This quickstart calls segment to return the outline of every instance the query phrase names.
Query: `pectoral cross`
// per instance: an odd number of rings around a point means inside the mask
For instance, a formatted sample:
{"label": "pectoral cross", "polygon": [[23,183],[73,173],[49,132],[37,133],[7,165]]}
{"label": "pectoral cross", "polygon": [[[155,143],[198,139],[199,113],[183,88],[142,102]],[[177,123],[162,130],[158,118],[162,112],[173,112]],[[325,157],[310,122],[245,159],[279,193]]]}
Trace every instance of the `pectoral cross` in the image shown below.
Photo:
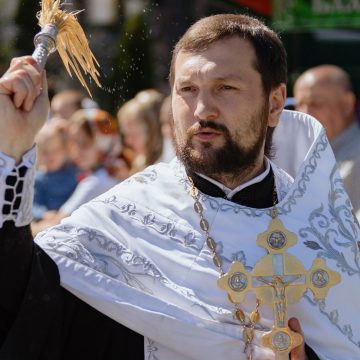
{"label": "pectoral cross", "polygon": [[330,288],[340,282],[340,275],[327,267],[324,259],[316,258],[308,272],[297,258],[286,251],[297,243],[297,235],[286,229],[280,219],[273,218],[267,231],[258,235],[257,244],[267,250],[268,254],[259,260],[250,274],[241,262],[233,262],[228,272],[219,278],[218,286],[228,292],[228,299],[234,303],[241,303],[249,291],[253,291],[262,304],[272,305],[274,315],[274,325],[271,331],[262,336],[262,345],[270,348],[275,352],[275,360],[289,359],[289,354],[292,349],[300,345],[303,341],[302,335],[291,330],[288,325],[287,305],[297,303],[308,288],[313,292],[315,299],[321,299],[325,297]]}

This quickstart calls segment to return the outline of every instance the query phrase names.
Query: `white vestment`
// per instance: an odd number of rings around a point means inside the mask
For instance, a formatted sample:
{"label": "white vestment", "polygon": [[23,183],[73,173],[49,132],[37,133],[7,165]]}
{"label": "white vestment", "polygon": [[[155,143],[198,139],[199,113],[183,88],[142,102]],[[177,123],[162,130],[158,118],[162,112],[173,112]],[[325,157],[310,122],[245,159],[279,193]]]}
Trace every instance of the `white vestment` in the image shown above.
{"label": "white vestment", "polygon": [[[190,194],[190,185],[183,166],[176,158],[169,164],[157,164],[130,178],[77,210],[59,225],[40,234],[35,241],[58,263],[63,286],[80,298],[117,321],[145,336],[145,359],[172,360],[217,360],[221,359],[236,360],[243,358],[242,328],[233,318],[233,306],[227,299],[227,294],[216,285],[219,274],[213,263],[211,253],[205,243],[205,236],[199,225],[199,216],[194,210],[194,201]],[[297,317],[301,323],[307,344],[312,347],[322,360],[360,360],[360,288],[359,227],[355,224],[349,201],[336,167],[334,156],[320,124],[307,115],[294,112],[284,112],[282,122],[292,122],[297,129],[297,121],[307,124],[313,137],[311,147],[300,151],[304,157],[294,181],[274,163],[272,164],[279,200],[278,208],[279,216],[287,229],[298,234],[298,243],[287,251],[297,257],[308,271],[317,255],[324,258],[328,267],[340,273],[341,283],[331,288],[325,300],[315,301],[310,291],[297,303],[289,306],[288,315]],[[241,260],[249,272],[267,252],[255,244],[257,235],[267,230],[270,220],[268,209],[255,209],[239,205],[222,198],[216,198],[201,194],[200,199],[204,207],[204,216],[210,224],[210,234],[218,244],[218,253],[224,258],[224,269],[228,270],[232,259]],[[270,306],[262,305],[260,309],[262,319],[256,327],[253,348],[254,359],[275,359],[272,351],[261,346],[261,335],[273,325],[273,312]],[[248,294],[242,307],[248,315],[255,307],[255,294]],[[288,156],[297,145],[295,132],[285,150],[275,143],[277,151],[287,151]],[[293,164],[295,171],[299,165]]]}

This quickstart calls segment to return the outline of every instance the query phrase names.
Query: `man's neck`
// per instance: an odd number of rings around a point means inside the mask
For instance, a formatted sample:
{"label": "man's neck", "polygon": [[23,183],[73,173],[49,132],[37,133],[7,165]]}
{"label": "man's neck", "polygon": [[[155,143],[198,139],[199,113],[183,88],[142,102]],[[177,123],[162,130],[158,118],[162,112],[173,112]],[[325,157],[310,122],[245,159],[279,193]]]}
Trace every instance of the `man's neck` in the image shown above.
{"label": "man's neck", "polygon": [[221,183],[207,176],[187,170],[187,174],[191,177],[196,187],[203,193],[216,198],[224,198],[240,205],[256,208],[262,208],[271,207],[274,203],[274,193],[275,185],[274,174],[271,168],[271,164],[269,160],[265,158],[265,171],[248,181],[242,184],[234,189],[230,189]]}
{"label": "man's neck", "polygon": [[353,131],[354,125],[355,127],[358,123],[356,118],[352,118],[354,119],[350,122],[340,130],[339,130],[335,136],[331,137],[329,137],[329,142],[330,140],[331,145],[336,145],[341,142],[346,141],[347,136]]}
{"label": "man's neck", "polygon": [[264,180],[265,177],[269,174],[271,166],[269,160],[266,158],[264,158],[264,167],[263,171],[259,173],[259,174],[247,181],[232,189],[212,178],[202,174],[198,173],[196,174],[199,176],[210,182],[222,190],[225,194],[228,199],[231,199],[235,194],[252,185],[260,182]]}
{"label": "man's neck", "polygon": [[223,174],[215,174],[209,175],[209,177],[224,185],[226,187],[232,190],[248,182],[252,179],[256,177],[265,171],[266,166],[265,165],[265,158],[263,154],[254,164],[254,165],[238,173],[228,174],[227,173]]}

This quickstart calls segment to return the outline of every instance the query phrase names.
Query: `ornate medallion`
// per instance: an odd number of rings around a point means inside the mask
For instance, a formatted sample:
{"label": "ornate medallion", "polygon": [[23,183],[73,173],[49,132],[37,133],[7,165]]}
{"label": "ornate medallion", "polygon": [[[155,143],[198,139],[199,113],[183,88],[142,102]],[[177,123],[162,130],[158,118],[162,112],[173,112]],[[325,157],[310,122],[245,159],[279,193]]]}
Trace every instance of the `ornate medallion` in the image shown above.
{"label": "ornate medallion", "polygon": [[270,247],[277,250],[281,249],[285,246],[287,241],[284,233],[280,231],[274,231],[272,232],[271,232],[267,239],[267,242]]}
{"label": "ornate medallion", "polygon": [[290,347],[291,343],[291,337],[287,334],[289,333],[282,331],[278,331],[280,332],[276,332],[272,337],[272,345],[275,350],[276,348],[276,351],[282,351],[286,350]]}
{"label": "ornate medallion", "polygon": [[311,282],[314,286],[318,288],[322,288],[326,286],[329,282],[329,275],[325,270],[321,269],[316,269],[311,275]]}
{"label": "ornate medallion", "polygon": [[239,292],[243,291],[246,287],[248,282],[246,274],[245,274],[241,272],[235,272],[229,277],[228,282],[229,287],[234,291]]}

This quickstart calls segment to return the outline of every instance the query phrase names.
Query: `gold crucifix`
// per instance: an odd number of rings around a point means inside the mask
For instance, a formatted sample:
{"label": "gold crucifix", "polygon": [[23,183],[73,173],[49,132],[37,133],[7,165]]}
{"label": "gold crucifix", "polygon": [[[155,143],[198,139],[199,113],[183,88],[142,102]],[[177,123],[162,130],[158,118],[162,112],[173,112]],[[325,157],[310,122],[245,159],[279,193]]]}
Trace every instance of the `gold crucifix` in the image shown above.
{"label": "gold crucifix", "polygon": [[258,235],[257,244],[267,250],[268,254],[261,258],[250,274],[240,261],[233,262],[228,272],[220,277],[217,285],[228,293],[229,300],[234,303],[241,303],[249,291],[254,291],[261,303],[273,306],[274,318],[274,325],[271,331],[262,336],[262,342],[263,346],[271,348],[275,353],[276,360],[289,359],[289,354],[292,349],[300,345],[303,341],[302,335],[294,332],[288,327],[287,305],[296,303],[301,299],[307,288],[311,290],[317,300],[324,298],[331,287],[340,282],[340,275],[327,267],[324,259],[316,258],[308,272],[297,258],[286,251],[297,243],[297,235],[286,229],[280,219],[274,217],[269,226],[268,230]]}

